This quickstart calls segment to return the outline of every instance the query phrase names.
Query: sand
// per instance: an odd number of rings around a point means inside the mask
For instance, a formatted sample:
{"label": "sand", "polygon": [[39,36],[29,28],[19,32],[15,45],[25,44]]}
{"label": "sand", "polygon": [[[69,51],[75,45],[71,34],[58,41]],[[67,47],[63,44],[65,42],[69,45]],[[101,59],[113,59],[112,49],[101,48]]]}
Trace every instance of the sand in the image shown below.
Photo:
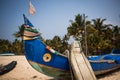
{"label": "sand", "polygon": [[14,60],[15,61],[17,61],[17,64],[15,68],[11,71],[1,76],[0,75],[0,80],[47,80],[52,78],[40,73],[31,67],[29,63],[27,61],[25,57],[26,56],[0,56],[0,64],[4,64],[4,65],[9,63]]}
{"label": "sand", "polygon": [[[14,60],[15,61],[17,61],[17,64],[15,68],[11,71],[5,74],[0,76],[0,80],[46,80],[53,79],[53,78],[40,73],[32,68],[27,61],[25,57],[26,56],[0,56],[0,64],[6,65],[7,64]],[[120,80],[120,70],[118,70],[113,73],[111,73],[107,75],[99,77],[98,80]]]}

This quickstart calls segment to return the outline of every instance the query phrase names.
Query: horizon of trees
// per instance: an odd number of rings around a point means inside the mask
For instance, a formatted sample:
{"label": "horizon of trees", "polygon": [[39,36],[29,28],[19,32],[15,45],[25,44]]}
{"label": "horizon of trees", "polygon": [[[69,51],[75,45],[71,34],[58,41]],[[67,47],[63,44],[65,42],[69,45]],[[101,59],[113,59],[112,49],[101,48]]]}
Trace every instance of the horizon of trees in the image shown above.
{"label": "horizon of trees", "polygon": [[[84,19],[84,16],[85,14],[80,15],[79,13],[78,16],[77,14],[74,21],[71,21],[71,25],[67,28],[68,32],[69,35],[74,37],[76,40],[81,34],[82,36],[82,42],[81,40],[83,50],[85,53],[85,24],[86,26],[86,33],[87,41],[88,55],[94,54],[97,55],[103,53],[108,53],[113,49],[120,49],[120,42],[119,44],[120,38],[120,26],[116,25],[115,26],[111,24],[105,24],[105,21],[108,19],[100,18],[93,19],[90,21],[91,20],[87,20],[87,16],[86,15]],[[86,17],[86,22],[85,20]]]}
{"label": "horizon of trees", "polygon": [[22,41],[21,41],[17,39],[16,39],[12,42],[8,41],[10,40],[0,39],[0,53],[10,53],[8,52],[13,53],[14,53],[18,55],[24,54],[23,53],[23,46]]}
{"label": "horizon of trees", "polygon": [[[104,22],[108,19],[100,18],[98,18],[90,20],[87,19],[87,16],[84,17],[85,14],[77,14],[74,20],[70,20],[70,24],[67,28],[67,34],[66,34],[61,38],[60,36],[56,35],[51,39],[46,39],[46,40],[41,36],[40,35],[41,40],[43,40],[46,45],[48,45],[57,51],[61,53],[65,53],[64,52],[67,48],[69,51],[70,47],[70,43],[69,45],[68,42],[71,36],[76,40],[78,40],[82,35],[82,40],[81,42],[83,50],[84,52],[85,50],[85,25],[86,27],[86,36],[88,49],[88,55],[98,55],[102,53],[107,53],[113,49],[120,49],[120,26],[117,25],[107,24]],[[23,54],[23,41],[16,39],[23,36],[24,26],[22,25],[20,25],[18,31],[14,33],[14,36],[17,38],[13,41],[15,42],[9,42],[11,41],[7,40],[0,39],[0,53],[5,52],[14,52],[16,54]]]}

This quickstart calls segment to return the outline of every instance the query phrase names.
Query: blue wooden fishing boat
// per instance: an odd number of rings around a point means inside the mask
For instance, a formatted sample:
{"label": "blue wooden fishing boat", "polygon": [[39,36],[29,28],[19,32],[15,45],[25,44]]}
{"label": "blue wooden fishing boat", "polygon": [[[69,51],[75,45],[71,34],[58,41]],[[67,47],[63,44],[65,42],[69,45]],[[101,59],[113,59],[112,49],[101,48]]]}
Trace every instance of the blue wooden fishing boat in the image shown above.
{"label": "blue wooden fishing boat", "polygon": [[[40,39],[40,34],[34,27],[31,22],[27,19],[25,15],[23,15],[24,17],[24,24],[25,28],[24,30],[23,39],[22,37],[24,44],[24,50],[26,58],[32,67],[38,71],[46,75],[62,79],[62,80],[66,80],[71,79],[71,75],[69,63],[67,56],[61,54],[51,48],[47,45],[44,44]],[[105,73],[112,70],[116,69],[120,67],[120,54],[118,54],[110,53],[110,54],[99,56],[94,56],[88,57],[88,61],[89,60],[93,70],[96,75]]]}
{"label": "blue wooden fishing boat", "polygon": [[88,58],[92,67],[93,70],[96,75],[98,75],[102,74],[107,73],[116,69],[120,68],[120,50],[115,50],[113,49],[109,54],[97,56],[89,56]]}
{"label": "blue wooden fishing boat", "polygon": [[24,50],[26,58],[32,67],[38,71],[46,75],[50,76],[64,80],[70,79],[71,75],[70,77],[70,72],[68,60],[67,56],[60,54],[56,51],[51,48],[43,43],[40,39],[40,34],[35,28],[34,30],[34,26],[31,23],[26,17],[27,16],[23,15],[24,17],[24,23],[25,21],[24,26],[25,26],[23,38],[24,44]]}

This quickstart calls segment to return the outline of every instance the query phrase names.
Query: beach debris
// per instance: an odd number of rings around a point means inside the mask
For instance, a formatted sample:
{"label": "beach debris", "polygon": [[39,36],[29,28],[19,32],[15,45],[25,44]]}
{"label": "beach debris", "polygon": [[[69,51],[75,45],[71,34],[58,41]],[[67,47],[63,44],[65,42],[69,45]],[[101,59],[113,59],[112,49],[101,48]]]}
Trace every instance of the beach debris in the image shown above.
{"label": "beach debris", "polygon": [[15,67],[17,63],[17,61],[14,61],[10,62],[10,63],[6,65],[2,65],[1,63],[0,68],[0,75],[2,75],[10,71],[14,68],[15,68]]}

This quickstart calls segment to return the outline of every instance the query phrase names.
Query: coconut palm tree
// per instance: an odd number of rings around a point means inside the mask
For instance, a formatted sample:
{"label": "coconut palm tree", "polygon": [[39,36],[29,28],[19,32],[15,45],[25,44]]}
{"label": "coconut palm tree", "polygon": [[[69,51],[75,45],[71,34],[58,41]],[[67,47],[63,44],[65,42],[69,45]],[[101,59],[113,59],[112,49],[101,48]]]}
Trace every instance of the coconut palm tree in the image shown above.
{"label": "coconut palm tree", "polygon": [[97,18],[92,20],[93,22],[93,24],[94,28],[98,30],[98,34],[100,35],[104,33],[103,32],[106,27],[103,23],[105,23],[103,22],[107,20],[105,19]]}
{"label": "coconut palm tree", "polygon": [[63,53],[67,50],[69,50],[69,46],[68,42],[69,38],[69,35],[64,35],[62,39],[62,40],[61,52]]}
{"label": "coconut palm tree", "polygon": [[13,52],[17,54],[18,55],[23,54],[23,45],[22,41],[21,41],[17,39],[15,39],[15,40],[12,44],[13,48]]}
{"label": "coconut palm tree", "polygon": [[75,21],[72,21],[71,19],[71,24],[67,29],[69,35],[74,37],[75,39],[79,39],[78,38],[82,33],[84,30],[84,23],[85,25],[84,21],[85,23],[84,14],[82,15],[78,14],[75,18]]}
{"label": "coconut palm tree", "polygon": [[[20,41],[16,39],[15,40],[13,43],[13,51],[18,54],[23,54],[23,38],[22,41]],[[24,30],[25,28],[23,23],[21,26],[20,25],[18,31],[13,34],[15,38],[22,38],[23,36]]]}
{"label": "coconut palm tree", "polygon": [[53,45],[52,43],[53,49],[55,49],[57,51],[61,52],[60,49],[62,45],[62,41],[60,37],[58,36],[54,36],[54,38],[52,40]]}
{"label": "coconut palm tree", "polygon": [[0,39],[0,53],[5,52],[12,52],[12,45],[10,41],[8,40],[6,40]]}
{"label": "coconut palm tree", "polygon": [[25,28],[23,23],[20,27],[19,25],[19,30],[13,34],[16,38],[20,38],[21,37],[22,38],[23,37],[24,29]]}
{"label": "coconut palm tree", "polygon": [[84,49],[86,56],[87,54],[87,50],[88,52],[87,45],[87,30],[86,32],[87,27],[92,23],[90,21],[86,21],[87,15],[86,17],[84,13],[83,15],[77,14],[79,15],[75,16],[75,21],[72,21],[71,19],[71,25],[67,28],[68,32],[68,34],[77,40],[80,38],[81,35],[82,37],[83,42],[82,40],[83,51]]}
{"label": "coconut palm tree", "polygon": [[113,42],[114,48],[120,48],[120,42],[119,44],[120,38],[120,27],[117,26],[113,26]]}
{"label": "coconut palm tree", "polygon": [[46,45],[50,45],[48,46],[52,47],[52,40],[50,39],[46,39],[48,40],[45,40]]}

